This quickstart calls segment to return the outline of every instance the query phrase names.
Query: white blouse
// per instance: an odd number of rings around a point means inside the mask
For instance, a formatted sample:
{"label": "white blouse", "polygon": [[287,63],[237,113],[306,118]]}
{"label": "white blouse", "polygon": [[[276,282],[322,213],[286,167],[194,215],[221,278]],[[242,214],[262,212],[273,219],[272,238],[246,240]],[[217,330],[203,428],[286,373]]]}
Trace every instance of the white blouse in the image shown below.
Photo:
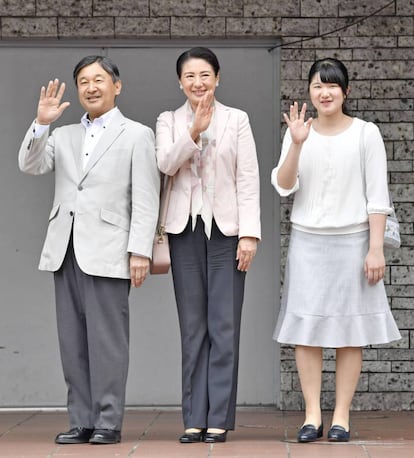
{"label": "white blouse", "polygon": [[[284,137],[279,164],[272,170],[271,182],[281,196],[286,196],[295,193],[291,217],[292,226],[302,231],[323,234],[345,234],[368,230],[368,215],[372,213],[391,214],[387,181],[387,163],[385,147],[378,127],[374,124],[354,117],[351,125],[344,131],[337,135],[327,136],[319,134],[311,127],[308,138],[303,145],[299,161],[298,177],[292,190],[281,188],[277,182],[277,174],[287,155],[291,142],[291,136],[288,128]],[[362,163],[362,157],[365,157],[365,171]],[[365,148],[365,155],[360,153]]]}

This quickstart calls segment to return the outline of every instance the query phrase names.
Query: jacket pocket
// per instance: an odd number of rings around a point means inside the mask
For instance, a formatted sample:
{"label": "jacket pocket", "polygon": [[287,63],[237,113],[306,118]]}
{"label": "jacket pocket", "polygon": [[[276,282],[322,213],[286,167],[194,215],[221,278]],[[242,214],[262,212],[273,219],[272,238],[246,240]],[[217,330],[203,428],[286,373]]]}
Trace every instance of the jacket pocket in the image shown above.
{"label": "jacket pocket", "polygon": [[49,217],[49,222],[54,219],[57,215],[59,211],[60,205],[61,204],[54,205],[50,212]]}
{"label": "jacket pocket", "polygon": [[123,229],[126,231],[130,231],[130,223],[129,219],[126,218],[109,210],[105,209],[101,209],[101,211],[100,215],[102,220],[110,224],[114,225]]}

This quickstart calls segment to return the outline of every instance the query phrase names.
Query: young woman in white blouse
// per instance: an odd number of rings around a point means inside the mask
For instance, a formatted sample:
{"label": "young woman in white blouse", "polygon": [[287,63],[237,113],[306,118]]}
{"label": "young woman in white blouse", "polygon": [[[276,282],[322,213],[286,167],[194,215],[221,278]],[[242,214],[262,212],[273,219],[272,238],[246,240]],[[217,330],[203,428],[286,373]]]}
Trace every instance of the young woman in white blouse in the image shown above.
{"label": "young woman in white blouse", "polygon": [[289,115],[283,114],[288,127],[284,138],[280,160],[271,177],[272,183],[281,196],[295,195],[291,217],[292,229],[286,268],[281,309],[274,336],[278,342],[295,345],[296,362],[305,403],[305,420],[297,435],[298,442],[311,442],[324,436],[320,402],[323,357],[322,347],[336,348],[336,401],[331,425],[327,436],[330,441],[348,441],[350,437],[349,410],[359,378],[362,364],[362,346],[386,343],[401,338],[389,307],[383,282],[385,267],[383,239],[386,216],[391,210],[388,195],[385,148],[379,129],[373,124],[348,115],[343,109],[349,90],[347,69],[341,61],[328,58],[316,61],[311,67],[308,78],[310,98],[318,117],[305,120],[306,102],[300,110],[296,101],[291,105]]}

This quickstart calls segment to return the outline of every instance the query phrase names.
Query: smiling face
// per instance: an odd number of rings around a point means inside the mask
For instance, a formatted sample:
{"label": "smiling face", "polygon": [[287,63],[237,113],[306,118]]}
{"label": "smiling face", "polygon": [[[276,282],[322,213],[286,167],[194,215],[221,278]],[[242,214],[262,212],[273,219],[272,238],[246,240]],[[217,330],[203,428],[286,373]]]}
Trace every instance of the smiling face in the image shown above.
{"label": "smiling face", "polygon": [[319,73],[316,73],[311,80],[309,87],[309,92],[311,101],[318,113],[318,116],[325,116],[336,115],[343,112],[343,106],[346,96],[338,83],[330,82],[322,82]]}
{"label": "smiling face", "polygon": [[214,92],[219,79],[218,75],[216,76],[213,68],[206,60],[197,58],[191,58],[184,62],[179,80],[183,88],[184,93],[188,99],[194,111],[195,110],[201,98],[210,90]]}
{"label": "smiling face", "polygon": [[120,80],[113,82],[111,75],[105,71],[99,63],[95,62],[82,68],[79,72],[76,79],[80,104],[88,113],[91,120],[99,117],[114,108],[116,96],[120,94],[122,85]]}

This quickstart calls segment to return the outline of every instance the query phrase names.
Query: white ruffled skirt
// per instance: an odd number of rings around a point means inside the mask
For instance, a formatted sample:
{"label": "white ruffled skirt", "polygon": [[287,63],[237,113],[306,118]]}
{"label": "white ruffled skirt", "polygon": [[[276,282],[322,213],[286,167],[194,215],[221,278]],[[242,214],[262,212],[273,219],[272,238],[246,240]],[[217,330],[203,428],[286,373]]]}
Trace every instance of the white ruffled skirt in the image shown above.
{"label": "white ruffled skirt", "polygon": [[352,346],[359,347],[374,344],[383,344],[402,338],[390,310],[383,281],[369,286],[364,274],[364,262],[368,249],[369,231],[343,235],[321,235],[308,233],[292,229],[286,266],[281,308],[273,338],[281,343],[299,345],[335,348]]}

